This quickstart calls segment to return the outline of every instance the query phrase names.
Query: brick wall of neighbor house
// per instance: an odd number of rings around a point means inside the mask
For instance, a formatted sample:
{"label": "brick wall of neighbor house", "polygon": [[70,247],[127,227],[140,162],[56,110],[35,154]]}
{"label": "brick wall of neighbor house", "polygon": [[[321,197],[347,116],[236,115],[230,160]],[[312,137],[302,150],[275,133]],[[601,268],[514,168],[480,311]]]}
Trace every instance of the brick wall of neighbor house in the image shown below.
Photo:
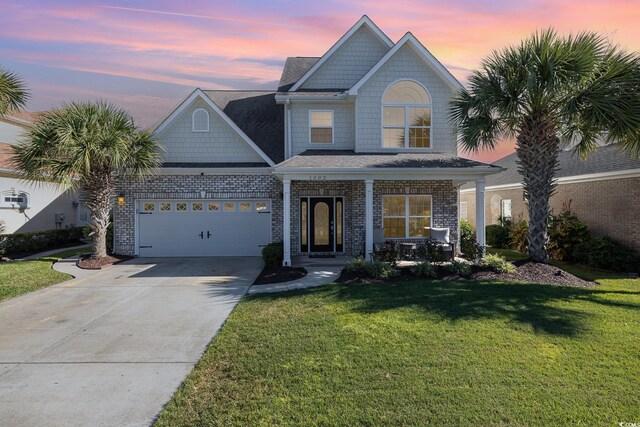
{"label": "brick wall of neighbor house", "polygon": [[202,199],[201,191],[206,191],[204,199],[230,199],[267,198],[271,199],[272,225],[272,242],[282,241],[282,201],[281,197],[282,185],[273,174],[257,174],[255,175],[165,175],[124,183],[119,191],[124,193],[126,201],[124,206],[116,205],[114,209],[115,245],[116,254],[133,255],[135,251],[135,215],[136,201],[142,199]]}
{"label": "brick wall of neighbor house", "polygon": [[[586,224],[594,234],[605,235],[640,251],[640,217],[638,213],[640,209],[640,178],[627,178],[558,185],[556,194],[552,198],[550,203],[553,212],[557,214],[562,211],[563,205],[571,201],[571,209],[578,218]],[[487,224],[497,223],[500,212],[500,199],[512,199],[512,217],[528,219],[526,205],[523,201],[522,188],[517,190],[487,191],[485,195],[485,201]],[[475,226],[475,193],[461,193],[461,201],[468,201],[468,214],[470,222]]]}
{"label": "brick wall of neighbor house", "polygon": [[367,28],[363,26],[324,63],[302,86],[303,89],[346,89],[352,87],[390,48]]}
{"label": "brick wall of neighbor house", "polygon": [[[318,104],[306,103],[292,103],[292,121],[291,125],[292,141],[292,155],[298,154],[308,149],[330,149],[353,150],[355,142],[355,113],[353,103],[322,103]],[[310,144],[309,139],[309,110],[332,110],[334,114],[334,144]]]}
{"label": "brick wall of neighbor house", "polygon": [[[309,181],[293,181],[291,187],[292,212],[291,217],[291,240],[292,255],[300,255],[300,237],[299,233],[300,209],[300,198],[306,196],[319,197],[344,196],[345,234],[345,254],[352,256],[363,254],[365,237],[365,188],[364,181],[326,181],[321,183]],[[432,196],[432,226],[437,227],[450,227],[452,241],[457,241],[458,230],[457,207],[457,191],[451,181],[374,181],[374,228],[382,228],[382,195],[427,194]]]}
{"label": "brick wall of neighbor house", "polygon": [[[168,127],[158,134],[159,142],[164,146],[163,161],[168,162],[198,163],[207,162],[265,162],[249,144],[248,144],[216,113],[201,99],[199,99],[181,113]],[[203,108],[209,112],[209,132],[192,132],[192,113],[199,108]]]}
{"label": "brick wall of neighbor house", "polygon": [[356,133],[357,137],[356,147],[357,151],[379,151],[382,146],[381,130],[382,102],[383,95],[386,89],[401,76],[404,78],[416,80],[426,87],[432,99],[432,151],[457,154],[457,147],[455,134],[447,115],[450,100],[452,95],[450,87],[445,84],[440,77],[425,64],[413,47],[405,44],[359,91],[356,105],[357,125]]}

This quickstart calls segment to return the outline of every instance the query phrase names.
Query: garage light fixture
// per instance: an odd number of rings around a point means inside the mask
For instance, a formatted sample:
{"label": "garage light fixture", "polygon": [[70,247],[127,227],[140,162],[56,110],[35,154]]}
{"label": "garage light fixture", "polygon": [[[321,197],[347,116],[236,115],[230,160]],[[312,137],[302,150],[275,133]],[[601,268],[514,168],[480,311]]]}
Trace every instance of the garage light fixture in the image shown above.
{"label": "garage light fixture", "polygon": [[119,206],[123,206],[125,203],[125,198],[124,194],[121,194],[117,196],[117,203]]}

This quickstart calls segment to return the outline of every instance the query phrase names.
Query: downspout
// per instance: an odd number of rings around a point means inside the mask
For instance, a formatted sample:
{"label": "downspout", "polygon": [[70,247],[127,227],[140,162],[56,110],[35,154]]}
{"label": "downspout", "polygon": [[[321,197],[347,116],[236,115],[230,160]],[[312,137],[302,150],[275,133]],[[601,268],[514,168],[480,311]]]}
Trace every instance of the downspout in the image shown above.
{"label": "downspout", "polygon": [[286,119],[287,125],[287,132],[286,151],[286,159],[291,158],[292,150],[291,126],[291,103],[290,98],[286,100],[287,111],[287,115]]}

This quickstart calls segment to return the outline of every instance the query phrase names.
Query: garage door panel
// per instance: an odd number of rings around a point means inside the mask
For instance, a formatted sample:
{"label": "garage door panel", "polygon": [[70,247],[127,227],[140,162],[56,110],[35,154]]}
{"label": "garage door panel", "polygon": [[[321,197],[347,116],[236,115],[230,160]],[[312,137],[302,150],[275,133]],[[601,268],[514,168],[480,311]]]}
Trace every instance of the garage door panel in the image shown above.
{"label": "garage door panel", "polygon": [[[268,210],[270,202],[265,199],[233,201],[236,211],[223,211],[224,201],[202,201],[204,210],[193,211],[192,201],[187,204],[187,210],[180,211],[176,210],[178,202],[166,201],[140,201],[139,206],[140,212],[138,225],[139,233],[139,255],[164,257],[175,256],[259,256],[264,245],[270,243],[271,235],[271,214]],[[251,205],[251,211],[239,211],[241,202],[244,209]],[[207,209],[210,204],[219,209]],[[162,203],[165,210],[159,211]],[[154,210],[146,213],[145,208]]]}

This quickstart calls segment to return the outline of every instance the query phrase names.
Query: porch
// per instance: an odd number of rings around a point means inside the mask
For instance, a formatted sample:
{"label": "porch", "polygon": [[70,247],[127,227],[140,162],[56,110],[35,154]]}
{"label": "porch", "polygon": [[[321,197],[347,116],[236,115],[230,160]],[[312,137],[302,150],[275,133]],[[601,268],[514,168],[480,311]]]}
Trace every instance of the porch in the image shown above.
{"label": "porch", "polygon": [[[337,152],[329,154],[303,153],[276,166],[275,173],[283,183],[283,218],[284,266],[292,266],[292,256],[359,256],[371,257],[376,239],[418,243],[430,239],[430,228],[449,228],[451,241],[458,247],[459,225],[458,218],[459,186],[469,181],[475,181],[479,206],[484,206],[484,175],[501,171],[498,167],[442,154],[361,154]],[[479,215],[477,239],[481,245],[485,244],[483,211]],[[338,161],[345,163],[343,167],[321,167]]]}

